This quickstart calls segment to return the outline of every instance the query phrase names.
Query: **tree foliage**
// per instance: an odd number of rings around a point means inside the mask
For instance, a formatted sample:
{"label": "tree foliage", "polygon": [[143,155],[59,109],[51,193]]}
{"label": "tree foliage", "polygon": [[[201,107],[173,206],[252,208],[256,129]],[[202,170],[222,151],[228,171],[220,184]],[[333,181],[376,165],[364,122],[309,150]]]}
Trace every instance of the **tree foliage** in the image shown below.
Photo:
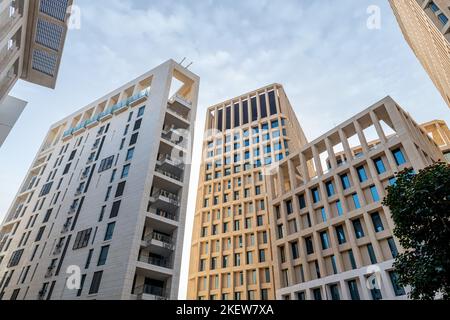
{"label": "tree foliage", "polygon": [[395,226],[394,234],[399,240],[405,252],[397,256],[394,265],[399,276],[399,283],[404,286],[411,286],[410,298],[425,300],[434,299],[437,295],[448,301],[450,294],[450,165],[443,163],[437,163],[415,174],[410,171],[404,171],[398,174],[396,183],[388,188],[387,196],[382,203],[390,208]]}

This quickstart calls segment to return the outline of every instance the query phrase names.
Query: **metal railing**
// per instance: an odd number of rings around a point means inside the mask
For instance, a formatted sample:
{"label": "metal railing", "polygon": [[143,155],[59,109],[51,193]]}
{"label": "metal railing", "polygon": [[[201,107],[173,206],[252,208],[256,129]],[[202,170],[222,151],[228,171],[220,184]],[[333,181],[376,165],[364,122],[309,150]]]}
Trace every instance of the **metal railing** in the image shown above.
{"label": "metal railing", "polygon": [[142,298],[142,295],[148,295],[153,296],[154,300],[168,300],[169,296],[165,289],[163,288],[151,285],[144,285],[135,289],[135,293]]}
{"label": "metal railing", "polygon": [[108,108],[104,111],[93,117],[84,121],[76,126],[65,131],[63,135],[63,138],[70,136],[75,132],[83,128],[85,128],[91,124],[99,121],[102,119],[107,117],[111,115],[115,112],[134,103],[135,102],[147,96],[148,98],[149,90],[145,90],[135,95]]}
{"label": "metal railing", "polygon": [[157,172],[172,179],[177,180],[177,181],[182,182],[182,181],[181,177],[180,177],[169,172],[163,170],[159,168],[156,168],[156,172]]}
{"label": "metal railing", "polygon": [[179,198],[178,196],[174,194],[164,190],[155,190],[152,195],[152,197],[156,199],[156,198],[163,197],[169,200],[170,203],[175,205],[178,206],[180,205]]}
{"label": "metal railing", "polygon": [[165,258],[161,258],[149,256],[140,256],[138,259],[138,261],[156,266],[161,267],[167,268],[171,268],[170,261],[169,259]]}

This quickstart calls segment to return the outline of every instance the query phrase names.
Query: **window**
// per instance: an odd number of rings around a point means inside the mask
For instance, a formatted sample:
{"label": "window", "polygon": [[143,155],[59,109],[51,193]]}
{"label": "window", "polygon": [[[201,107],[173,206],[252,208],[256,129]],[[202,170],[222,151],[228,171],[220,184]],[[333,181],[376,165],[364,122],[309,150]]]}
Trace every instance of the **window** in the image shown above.
{"label": "window", "polygon": [[145,106],[139,107],[137,116],[138,118],[144,115],[145,111]]}
{"label": "window", "polygon": [[346,243],[346,241],[345,232],[343,226],[341,225],[342,226],[338,226],[334,229],[336,229],[336,233],[338,241],[338,242],[340,245]]}
{"label": "window", "polygon": [[374,250],[372,244],[369,243],[367,246],[368,253],[370,260],[372,264],[376,264],[377,262],[377,261]]}
{"label": "window", "polygon": [[376,186],[372,186],[371,185],[370,190],[372,197],[373,201],[376,202],[380,201],[380,199]]}
{"label": "window", "polygon": [[312,195],[313,199],[313,202],[316,203],[320,201],[320,197],[319,192],[317,188],[315,188],[311,190]]}
{"label": "window", "polygon": [[307,237],[309,238],[305,238],[305,242],[308,256],[309,255],[314,253],[313,242],[311,237]]}
{"label": "window", "polygon": [[322,207],[321,209],[321,213],[322,221],[325,222],[327,221],[327,215],[325,210],[326,209]]}
{"label": "window", "polygon": [[364,166],[361,166],[356,169],[357,171],[358,177],[361,183],[362,183],[368,180],[366,172]]}
{"label": "window", "polygon": [[406,162],[405,158],[401,149],[396,149],[391,152],[393,153],[397,166],[399,166],[405,164]]}
{"label": "window", "polygon": [[319,288],[315,288],[317,289],[313,289],[313,294],[314,300],[318,301],[321,300],[322,300],[321,289]]}
{"label": "window", "polygon": [[343,210],[342,205],[340,200],[339,199],[336,203],[336,207],[338,214],[338,216],[342,216],[343,214]]}
{"label": "window", "polygon": [[122,179],[126,178],[127,176],[128,178],[130,167],[132,165],[128,164],[124,166],[122,171],[121,178]]}
{"label": "window", "polygon": [[91,228],[78,232],[73,246],[73,250],[75,250],[83,248],[87,246],[88,246],[90,238],[91,232],[92,232],[92,228]]}
{"label": "window", "polygon": [[39,195],[39,197],[41,197],[49,194],[52,186],[53,184],[53,182],[49,182],[51,183],[48,183],[43,186]]}
{"label": "window", "polygon": [[139,120],[136,120],[134,124],[133,131],[139,130],[141,126],[142,122],[142,119],[137,119]]}
{"label": "window", "polygon": [[353,251],[351,250],[349,250],[348,253],[349,260],[352,268],[353,270],[357,268],[356,262],[354,256]]}
{"label": "window", "polygon": [[85,265],[85,269],[88,269],[89,268],[92,257],[94,250],[95,249],[90,249],[88,253],[88,254]]}
{"label": "window", "polygon": [[135,133],[131,136],[129,145],[131,146],[136,144],[137,142],[138,136],[138,132]]}
{"label": "window", "polygon": [[386,168],[385,167],[382,159],[380,158],[378,158],[373,160],[378,174],[382,174],[382,173],[386,172]]}
{"label": "window", "polygon": [[103,271],[99,271],[94,273],[90,288],[89,293],[90,294],[94,294],[98,293],[102,279]]}
{"label": "window", "polygon": [[126,181],[123,181],[119,183],[116,190],[115,197],[119,197],[123,195],[125,187]]}
{"label": "window", "polygon": [[293,201],[289,200],[287,201],[286,202],[286,206],[287,214],[289,215],[293,213],[293,209],[292,202]]}
{"label": "window", "polygon": [[354,203],[355,209],[357,209],[361,208],[361,205],[360,204],[358,195],[355,192],[353,195],[352,193],[352,198]]}
{"label": "window", "polygon": [[112,239],[116,223],[114,222],[110,223],[107,226],[105,234],[104,241],[107,241]]}
{"label": "window", "polygon": [[351,280],[347,282],[350,294],[352,300],[360,300],[360,297],[356,280]]}
{"label": "window", "polygon": [[40,241],[42,237],[45,230],[45,226],[42,226],[39,230],[35,239],[35,243],[36,242]]}
{"label": "window", "polygon": [[77,291],[77,292],[76,296],[79,297],[81,296],[85,281],[86,277],[86,274],[83,274],[81,278],[80,284],[80,288]]}
{"label": "window", "polygon": [[132,159],[134,155],[135,148],[132,148],[128,150],[127,153],[125,161],[129,161],[132,160]]}
{"label": "window", "polygon": [[348,176],[349,175],[345,174],[340,176],[343,188],[345,190],[351,187],[350,181]]}
{"label": "window", "polygon": [[103,159],[100,164],[98,172],[100,173],[109,169],[112,167],[114,160],[114,156],[110,156],[110,157]]}
{"label": "window", "polygon": [[397,247],[393,238],[392,237],[387,239],[388,245],[390,249],[391,253],[394,259],[395,258],[396,258],[398,254],[398,252]]}
{"label": "window", "polygon": [[333,284],[329,286],[331,297],[332,300],[340,300],[340,298],[339,289],[337,284]]}
{"label": "window", "polygon": [[121,203],[120,199],[119,201],[114,202],[112,206],[110,214],[110,218],[114,218],[118,216],[119,211]]}
{"label": "window", "polygon": [[304,195],[299,195],[298,198],[300,209],[302,209],[306,207],[306,204]]}
{"label": "window", "polygon": [[438,18],[442,24],[443,25],[445,26],[448,22],[449,19],[442,13],[440,13],[439,15],[438,13]]}
{"label": "window", "polygon": [[390,271],[389,274],[394,291],[396,296],[402,296],[406,294],[404,288],[399,285],[398,280],[398,275],[396,272],[392,271]]}
{"label": "window", "polygon": [[101,249],[98,261],[97,266],[102,266],[106,264],[106,262],[110,246],[109,245],[107,246],[103,246]]}
{"label": "window", "polygon": [[322,249],[325,250],[330,248],[328,236],[327,232],[321,232],[320,235],[322,245]]}
{"label": "window", "polygon": [[377,212],[372,214],[371,215],[372,221],[374,226],[375,232],[379,232],[384,231],[384,227],[382,222],[380,214]]}
{"label": "window", "polygon": [[299,252],[298,246],[298,242],[295,242],[291,243],[292,258],[294,259],[294,260],[299,258],[300,257]]}
{"label": "window", "polygon": [[326,188],[328,197],[330,197],[334,195],[335,194],[334,187],[332,181],[330,181],[326,183]]}
{"label": "window", "polygon": [[355,232],[355,235],[357,239],[363,238],[364,236],[364,232],[361,224],[360,219],[357,219],[352,221]]}
{"label": "window", "polygon": [[259,250],[259,262],[262,263],[266,261],[265,256],[265,251],[266,250],[263,249]]}
{"label": "window", "polygon": [[9,268],[17,266],[19,263],[21,258],[24,251],[24,249],[23,249],[15,251],[13,254],[12,254],[7,266]]}

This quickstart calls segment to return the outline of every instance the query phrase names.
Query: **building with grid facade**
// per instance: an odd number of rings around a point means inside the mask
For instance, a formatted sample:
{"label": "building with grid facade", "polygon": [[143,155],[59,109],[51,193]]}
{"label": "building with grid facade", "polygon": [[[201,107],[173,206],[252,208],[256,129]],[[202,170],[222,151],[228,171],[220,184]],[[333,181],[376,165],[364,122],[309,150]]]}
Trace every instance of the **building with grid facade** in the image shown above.
{"label": "building with grid facade", "polygon": [[26,105],[24,101],[8,96],[9,92],[19,79],[54,89],[57,77],[67,31],[67,22],[69,18],[68,10],[73,0],[0,0],[0,147],[4,141]]}
{"label": "building with grid facade", "polygon": [[421,125],[422,129],[436,142],[441,149],[444,155],[446,161],[450,163],[450,130],[444,120],[434,120],[429,122],[428,122]]}
{"label": "building with grid facade", "polygon": [[[199,78],[170,59],[165,63],[58,122],[51,127],[0,228],[0,297],[5,300],[24,299],[31,300],[72,299],[177,299],[190,172],[190,155],[198,95]],[[70,287],[66,281],[76,269],[79,273],[79,288]]]}
{"label": "building with grid facade", "polygon": [[450,0],[389,0],[392,8],[405,38],[419,60],[429,75],[435,85],[450,108],[450,5]]}
{"label": "building with grid facade", "polygon": [[444,158],[437,144],[422,130],[418,124],[389,97],[387,97],[313,141],[301,147],[300,151],[292,154],[273,170],[268,181],[269,211],[276,294],[277,299],[321,300],[396,299],[406,299],[408,289],[398,285],[396,273],[392,266],[395,257],[402,249],[393,233],[394,225],[388,209],[380,204],[386,193],[385,188],[395,182],[395,173],[407,168],[417,171]]}
{"label": "building with grid facade", "polygon": [[272,299],[276,296],[273,280],[271,239],[267,209],[267,196],[265,184],[265,169],[277,163],[306,143],[306,139],[283,89],[280,84],[273,84],[208,108],[206,121],[203,151],[194,222],[188,288],[188,299],[249,300]]}

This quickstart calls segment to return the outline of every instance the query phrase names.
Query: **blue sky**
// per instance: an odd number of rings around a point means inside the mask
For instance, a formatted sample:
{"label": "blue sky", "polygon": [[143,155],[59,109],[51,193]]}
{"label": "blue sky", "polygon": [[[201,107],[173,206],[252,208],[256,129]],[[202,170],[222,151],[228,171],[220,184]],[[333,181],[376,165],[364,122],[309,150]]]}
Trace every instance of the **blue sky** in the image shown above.
{"label": "blue sky", "polygon": [[[196,141],[201,139],[205,110],[208,106],[274,82],[283,84],[307,137],[311,140],[389,94],[420,123],[439,118],[450,122],[450,113],[436,89],[404,40],[389,6],[386,0],[285,0],[281,1],[253,0],[238,1],[224,0],[169,1],[159,0],[74,0],[81,10],[81,29],[69,31],[56,90],[51,90],[23,82],[17,84],[11,94],[30,102],[0,151],[0,220],[7,211],[50,125],[141,74],[170,58],[179,61],[184,57],[194,62],[190,69],[201,77],[201,87],[198,117],[196,125]],[[188,214],[186,245],[189,246],[199,163],[194,164]],[[369,16],[366,11],[369,5],[378,5],[381,10],[381,30],[369,30],[365,24]],[[182,265],[187,267],[187,258]]]}

